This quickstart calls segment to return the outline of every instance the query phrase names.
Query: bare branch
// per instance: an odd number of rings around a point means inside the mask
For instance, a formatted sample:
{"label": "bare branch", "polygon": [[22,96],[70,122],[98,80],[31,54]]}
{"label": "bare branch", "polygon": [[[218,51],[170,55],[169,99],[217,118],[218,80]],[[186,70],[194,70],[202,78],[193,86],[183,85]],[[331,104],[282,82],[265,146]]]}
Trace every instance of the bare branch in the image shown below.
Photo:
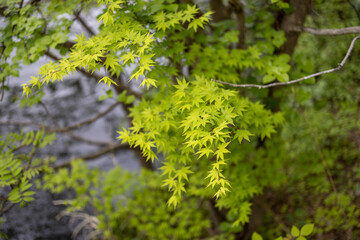
{"label": "bare branch", "polygon": [[70,131],[69,132],[65,132],[65,134],[73,138],[74,139],[85,143],[90,144],[96,145],[103,146],[109,145],[109,142],[99,141],[88,139],[81,136],[77,135]]}
{"label": "bare branch", "polygon": [[341,70],[344,65],[349,57],[354,46],[356,40],[360,39],[360,36],[356,36],[352,41],[346,54],[344,58],[339,65],[335,68],[334,68],[316,73],[294,80],[293,80],[286,82],[278,82],[265,85],[251,84],[235,84],[221,81],[213,79],[212,80],[221,84],[228,85],[233,87],[254,88],[258,88],[260,89],[267,88],[284,85],[288,85],[303,81],[307,79],[336,71]]}
{"label": "bare branch", "polygon": [[[127,144],[118,143],[118,144],[108,146],[101,149],[97,152],[87,155],[78,157],[75,159],[91,160],[116,150],[126,149],[130,149],[130,146]],[[53,168],[56,169],[67,167],[69,167],[74,159],[71,159],[67,161],[54,166]]]}
{"label": "bare branch", "polygon": [[81,159],[86,160],[91,160],[99,157],[103,155],[111,152],[116,150],[125,149],[130,149],[130,146],[127,144],[120,143],[106,147],[103,148],[98,151],[98,152],[90,154],[80,157]]}
{"label": "bare branch", "polygon": [[15,206],[15,203],[9,203],[5,208],[5,203],[4,206],[1,210],[0,208],[0,216],[1,216],[5,213],[9,211],[11,208]]}
{"label": "bare branch", "polygon": [[316,35],[333,35],[331,36],[339,35],[352,34],[356,34],[360,33],[360,26],[348,27],[337,29],[320,29],[308,27],[300,26],[292,26],[290,30],[296,32],[305,32],[310,33]]}
{"label": "bare branch", "polygon": [[7,204],[8,199],[9,198],[3,198],[0,204],[0,216],[2,216],[5,211],[2,210],[4,209],[6,202]]}
{"label": "bare branch", "polygon": [[93,117],[84,121],[68,127],[63,128],[51,129],[47,131],[49,132],[65,132],[82,127],[82,126],[87,125],[95,121],[104,116],[111,111],[118,105],[120,104],[120,102],[116,102],[113,104],[108,108],[104,111]]}
{"label": "bare branch", "polygon": [[[108,142],[96,141],[84,138],[75,134],[69,130],[63,129],[67,131],[65,131],[61,132],[66,134],[79,141],[81,141],[89,144],[102,145],[108,145]],[[54,123],[58,129],[61,129],[61,127],[57,120],[55,118],[50,112],[44,103],[40,101],[40,103],[44,109],[46,113],[49,117]],[[94,121],[103,116],[103,115],[100,114],[94,118],[87,120],[89,121],[93,120]],[[90,122],[85,121],[82,123],[86,124],[92,123]],[[47,133],[53,131],[51,130],[46,130]],[[111,111],[112,110],[111,105],[110,108],[107,110]],[[68,128],[70,128],[75,126],[72,126]],[[77,124],[77,125],[81,124],[81,123]],[[105,112],[104,116],[106,114]],[[75,128],[79,128],[77,127],[75,127]],[[99,116],[100,115],[102,116]],[[97,117],[99,118],[96,118]]]}
{"label": "bare branch", "polygon": [[[22,174],[23,177],[25,172],[25,171],[29,169],[31,166],[33,159],[36,149],[35,147],[34,147],[30,154],[29,158],[28,156],[28,161],[26,167],[25,169],[24,167],[24,170]],[[38,147],[37,145],[36,147]]]}
{"label": "bare branch", "polygon": [[5,83],[5,79],[3,79],[1,86],[1,94],[0,101],[2,101],[4,96]]}
{"label": "bare branch", "polygon": [[[2,78],[1,93],[1,94],[0,101],[1,101],[3,100],[5,87],[5,76],[3,80]],[[2,44],[2,48],[0,56],[3,56],[3,54],[5,50],[5,48],[6,48],[4,44]],[[2,71],[4,70],[0,68],[1,72]]]}
{"label": "bare branch", "polygon": [[84,21],[80,15],[80,12],[74,12],[75,19],[79,21],[80,23],[92,37],[93,36],[95,35],[95,32],[91,29],[89,25],[87,25],[85,21]]}

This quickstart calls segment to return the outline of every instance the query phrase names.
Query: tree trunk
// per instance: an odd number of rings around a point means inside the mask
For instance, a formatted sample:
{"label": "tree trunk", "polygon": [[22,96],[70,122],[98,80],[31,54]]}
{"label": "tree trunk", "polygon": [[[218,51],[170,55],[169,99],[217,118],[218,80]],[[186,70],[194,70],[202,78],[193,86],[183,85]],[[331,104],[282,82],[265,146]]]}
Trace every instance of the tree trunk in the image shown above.
{"label": "tree trunk", "polygon": [[303,26],[311,4],[311,0],[304,0],[300,1],[296,0],[290,0],[290,3],[293,7],[293,12],[289,14],[279,14],[278,19],[279,28],[285,32],[286,40],[285,44],[281,47],[280,53],[285,53],[291,56],[293,53],[299,37],[301,33],[292,31],[292,28],[294,25],[299,26]]}

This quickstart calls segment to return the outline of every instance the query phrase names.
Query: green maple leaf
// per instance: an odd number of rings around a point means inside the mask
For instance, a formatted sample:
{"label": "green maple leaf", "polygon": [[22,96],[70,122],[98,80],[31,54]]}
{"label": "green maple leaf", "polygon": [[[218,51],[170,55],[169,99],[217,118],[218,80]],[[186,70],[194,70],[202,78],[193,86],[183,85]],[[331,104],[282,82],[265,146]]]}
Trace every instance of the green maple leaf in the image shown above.
{"label": "green maple leaf", "polygon": [[31,88],[25,83],[26,84],[22,84],[23,90],[23,96],[25,93],[28,98],[28,95],[32,93]]}
{"label": "green maple leaf", "polygon": [[209,154],[214,152],[212,151],[214,150],[212,150],[208,148],[203,148],[199,150],[196,154],[200,154],[199,155],[198,159],[205,155],[207,156],[205,157],[209,157]]}
{"label": "green maple leaf", "polygon": [[114,23],[114,20],[111,14],[109,13],[111,12],[106,11],[108,12],[106,12],[102,15],[100,17],[98,22],[100,22],[102,19],[105,26],[109,23],[112,24]]}
{"label": "green maple leaf", "polygon": [[251,134],[248,130],[237,130],[235,134],[234,139],[236,139],[236,137],[241,145],[243,139],[244,139],[250,142],[249,136],[253,136],[255,134]]}
{"label": "green maple leaf", "polygon": [[180,182],[182,179],[186,179],[184,180],[188,181],[188,179],[187,175],[191,173],[193,173],[190,169],[190,167],[184,167],[184,166],[179,170],[177,170],[176,174],[176,178],[177,176]]}
{"label": "green maple leaf", "polygon": [[106,76],[103,77],[103,78],[99,80],[98,84],[101,84],[99,83],[103,82],[109,86],[112,84],[114,84],[118,86],[118,84],[114,81],[108,77]]}
{"label": "green maple leaf", "polygon": [[137,57],[139,57],[139,56],[133,53],[133,51],[132,51],[130,52],[129,52],[126,54],[122,56],[120,60],[122,60],[124,63],[125,65],[129,60],[132,63],[134,63],[134,59]]}
{"label": "green maple leaf", "polygon": [[114,57],[116,56],[109,55],[109,57],[108,55],[104,63],[106,69],[110,68],[108,67],[112,68],[116,68],[114,67],[119,66],[118,60]]}
{"label": "green maple leaf", "polygon": [[188,10],[184,11],[184,15],[182,19],[183,22],[188,22],[193,19],[194,19],[194,17],[199,11],[199,9],[195,6],[197,5],[190,6],[192,5],[187,5],[187,9]]}

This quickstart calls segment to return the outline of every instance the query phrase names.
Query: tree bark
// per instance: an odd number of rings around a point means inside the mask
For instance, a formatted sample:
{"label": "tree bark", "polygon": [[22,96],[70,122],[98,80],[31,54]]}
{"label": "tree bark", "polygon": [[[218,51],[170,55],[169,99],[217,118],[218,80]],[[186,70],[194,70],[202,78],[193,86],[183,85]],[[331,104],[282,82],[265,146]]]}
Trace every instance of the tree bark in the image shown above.
{"label": "tree bark", "polygon": [[227,7],[225,6],[224,5],[221,0],[210,0],[210,6],[212,10],[214,13],[212,16],[213,21],[215,22],[219,22],[231,18],[231,13]]}
{"label": "tree bark", "polygon": [[296,0],[290,0],[290,4],[292,5],[294,9],[292,13],[283,15],[279,15],[278,22],[281,30],[285,31],[286,43],[281,47],[280,53],[285,53],[291,56],[293,53],[299,37],[301,33],[293,31],[293,26],[303,26],[311,4],[311,0],[304,0],[300,1]]}
{"label": "tree bark", "polygon": [[[293,11],[287,15],[283,12],[279,12],[277,18],[277,24],[275,27],[276,29],[284,31],[286,39],[285,43],[283,45],[278,53],[284,53],[292,56],[298,41],[298,39],[301,33],[293,31],[293,27],[296,26],[302,27],[304,25],[306,17],[309,11],[309,8],[311,4],[311,0],[305,0],[301,1],[295,0],[290,0],[290,3],[293,7]],[[277,89],[283,86],[277,86],[279,87],[270,88],[268,94],[268,100],[266,106],[270,108],[274,112],[279,111],[279,107],[281,99],[273,97],[274,93]]]}
{"label": "tree bark", "polygon": [[230,0],[230,6],[232,6],[232,9],[236,16],[237,23],[237,27],[239,32],[237,47],[238,48],[243,49],[246,47],[245,42],[245,31],[246,33],[245,24],[245,18],[244,7],[242,3],[237,0]]}

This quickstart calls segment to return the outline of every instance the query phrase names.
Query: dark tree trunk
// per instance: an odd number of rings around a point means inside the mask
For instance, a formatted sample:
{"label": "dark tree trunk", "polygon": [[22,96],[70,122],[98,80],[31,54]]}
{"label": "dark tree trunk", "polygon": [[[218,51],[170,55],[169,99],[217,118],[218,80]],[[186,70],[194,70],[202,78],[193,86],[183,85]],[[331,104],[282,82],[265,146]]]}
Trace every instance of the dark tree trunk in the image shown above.
{"label": "dark tree trunk", "polygon": [[297,43],[300,33],[292,31],[292,26],[303,26],[311,4],[311,0],[304,0],[300,1],[296,0],[290,0],[290,3],[293,7],[293,12],[289,14],[279,14],[278,19],[279,28],[285,32],[286,39],[287,39],[285,43],[282,47],[280,51],[281,53],[285,53],[291,56],[293,53]]}
{"label": "dark tree trunk", "polygon": [[231,19],[231,13],[227,7],[223,4],[221,0],[210,0],[210,5],[211,9],[214,13],[212,16],[213,21],[216,22],[222,21],[227,19]]}
{"label": "dark tree trunk", "polygon": [[237,27],[239,32],[237,47],[238,48],[243,49],[246,47],[245,42],[245,35],[246,31],[245,26],[245,18],[244,7],[242,3],[240,1],[236,0],[230,0],[229,4],[230,2],[231,9],[235,14],[237,23]]}

